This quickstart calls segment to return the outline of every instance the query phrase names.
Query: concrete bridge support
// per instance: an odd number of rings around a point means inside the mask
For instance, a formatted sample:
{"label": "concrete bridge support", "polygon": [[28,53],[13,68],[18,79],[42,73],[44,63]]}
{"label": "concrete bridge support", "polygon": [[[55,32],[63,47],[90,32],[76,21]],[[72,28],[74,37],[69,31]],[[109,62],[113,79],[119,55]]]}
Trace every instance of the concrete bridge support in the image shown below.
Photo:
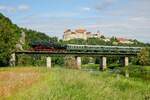
{"label": "concrete bridge support", "polygon": [[76,59],[76,63],[77,69],[81,69],[81,57],[77,56],[74,58]]}
{"label": "concrete bridge support", "polygon": [[122,65],[123,67],[127,67],[125,70],[125,77],[127,77],[128,79],[129,75],[128,68],[127,66],[129,65],[129,58],[126,56],[122,58]]}
{"label": "concrete bridge support", "polygon": [[11,53],[11,57],[9,63],[10,66],[15,66],[16,64],[16,56],[14,52],[12,55]]}
{"label": "concrete bridge support", "polygon": [[129,58],[127,57],[123,57],[122,60],[122,66],[124,67],[129,65]]}
{"label": "concrete bridge support", "polygon": [[51,68],[51,57],[47,57],[46,60],[47,64],[47,68]]}
{"label": "concrete bridge support", "polygon": [[107,67],[107,58],[103,56],[101,57],[100,58],[100,70],[105,70]]}

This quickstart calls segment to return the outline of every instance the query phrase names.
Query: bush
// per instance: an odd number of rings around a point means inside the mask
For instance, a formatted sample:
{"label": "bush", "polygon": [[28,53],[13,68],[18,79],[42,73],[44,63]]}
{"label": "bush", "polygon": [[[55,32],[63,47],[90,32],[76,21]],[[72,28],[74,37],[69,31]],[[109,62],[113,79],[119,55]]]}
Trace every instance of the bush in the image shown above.
{"label": "bush", "polygon": [[141,66],[133,65],[129,65],[131,66],[119,68],[120,72],[120,74],[126,75],[125,74],[125,72],[127,69],[130,76],[131,77],[142,78],[140,79],[146,80],[150,80],[150,66]]}
{"label": "bush", "polygon": [[117,67],[120,67],[122,65],[114,63],[112,65],[111,63],[108,67],[108,68],[113,69]]}
{"label": "bush", "polygon": [[64,63],[64,58],[62,57],[52,57],[52,63],[59,65],[63,65]]}
{"label": "bush", "polygon": [[67,68],[71,68],[72,69],[76,68],[75,58],[70,56],[66,56],[68,57],[65,57],[65,67]]}
{"label": "bush", "polygon": [[81,66],[83,67],[81,68],[86,69],[99,69],[99,64],[86,64]]}

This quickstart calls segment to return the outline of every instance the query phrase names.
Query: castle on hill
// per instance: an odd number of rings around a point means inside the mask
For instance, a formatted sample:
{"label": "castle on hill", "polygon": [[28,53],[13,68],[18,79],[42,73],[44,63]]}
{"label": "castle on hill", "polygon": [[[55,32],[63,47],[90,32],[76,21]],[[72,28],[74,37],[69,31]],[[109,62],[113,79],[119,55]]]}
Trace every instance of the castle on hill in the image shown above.
{"label": "castle on hill", "polygon": [[85,29],[77,29],[73,31],[70,29],[68,29],[64,32],[63,39],[66,41],[73,39],[79,39],[77,38],[82,39],[86,40],[86,39],[95,37],[96,38],[100,38],[101,37],[101,33],[98,31],[97,33],[93,33],[89,32]]}

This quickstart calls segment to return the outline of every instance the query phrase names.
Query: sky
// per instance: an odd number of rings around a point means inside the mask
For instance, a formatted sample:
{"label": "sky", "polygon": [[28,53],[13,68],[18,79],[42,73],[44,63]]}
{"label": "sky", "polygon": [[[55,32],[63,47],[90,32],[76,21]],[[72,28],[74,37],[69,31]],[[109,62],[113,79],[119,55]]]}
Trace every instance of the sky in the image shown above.
{"label": "sky", "polygon": [[104,35],[109,37],[113,36],[132,39],[137,39],[143,42],[149,42],[150,44],[150,0],[0,0],[0,12],[11,19],[13,23],[17,24],[17,25],[25,28],[29,28],[35,30],[46,33],[50,36],[56,36],[60,38],[62,38],[63,32],[67,29],[72,29],[72,30],[80,28],[84,28],[89,31],[94,32],[101,31],[103,36]]}

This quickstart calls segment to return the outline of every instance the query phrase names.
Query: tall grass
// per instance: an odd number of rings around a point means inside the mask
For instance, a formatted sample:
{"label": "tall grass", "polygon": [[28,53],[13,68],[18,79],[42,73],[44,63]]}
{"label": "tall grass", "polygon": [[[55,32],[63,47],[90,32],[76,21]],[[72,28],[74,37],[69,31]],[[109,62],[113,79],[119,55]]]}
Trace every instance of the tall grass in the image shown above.
{"label": "tall grass", "polygon": [[38,82],[29,88],[23,89],[17,92],[11,96],[6,99],[15,100],[144,100],[144,99],[149,97],[150,95],[150,84],[139,79],[137,80],[133,78],[126,78],[122,76],[119,76],[119,77],[114,74],[108,73],[109,72],[89,71],[83,71],[67,69],[57,68],[50,69],[38,68],[39,72],[41,73],[42,77]]}

